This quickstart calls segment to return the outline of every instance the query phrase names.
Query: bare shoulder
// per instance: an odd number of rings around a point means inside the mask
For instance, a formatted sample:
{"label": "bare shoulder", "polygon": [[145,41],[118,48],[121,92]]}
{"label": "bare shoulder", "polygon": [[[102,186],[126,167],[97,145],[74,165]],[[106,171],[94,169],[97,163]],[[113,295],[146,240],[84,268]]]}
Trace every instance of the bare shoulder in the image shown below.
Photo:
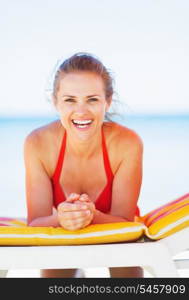
{"label": "bare shoulder", "polygon": [[119,123],[112,123],[114,122],[107,124],[107,132],[109,129],[110,135],[110,139],[112,143],[112,147],[117,154],[121,154],[119,156],[120,158],[126,155],[128,155],[128,153],[139,152],[143,153],[143,143],[142,139],[136,131],[123,125],[117,124]]}
{"label": "bare shoulder", "polygon": [[117,142],[125,144],[126,143],[135,144],[136,146],[136,144],[140,145],[143,144],[142,140],[138,133],[136,131],[125,126],[114,122],[106,122],[106,123],[105,127],[107,132],[111,139],[114,139],[117,144]]}
{"label": "bare shoulder", "polygon": [[45,125],[35,129],[28,134],[25,139],[25,144],[30,144],[34,146],[32,147],[36,147],[39,148],[43,146],[41,145],[47,145],[50,140],[53,142],[52,139],[53,138],[56,136],[60,135],[63,129],[63,127],[58,119],[57,121],[54,121]]}
{"label": "bare shoulder", "polygon": [[56,149],[59,149],[61,141],[61,139],[64,129],[59,120],[55,121],[47,124],[34,130],[27,135],[24,142],[24,156],[26,160],[32,155],[34,155],[40,160],[49,175],[52,172],[50,168],[51,164],[53,165],[55,157]]}

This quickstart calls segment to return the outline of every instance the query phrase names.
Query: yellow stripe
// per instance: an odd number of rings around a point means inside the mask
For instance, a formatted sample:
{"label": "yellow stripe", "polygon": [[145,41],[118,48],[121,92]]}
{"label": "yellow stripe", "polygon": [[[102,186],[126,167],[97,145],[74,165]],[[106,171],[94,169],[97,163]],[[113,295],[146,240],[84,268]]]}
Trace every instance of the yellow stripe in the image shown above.
{"label": "yellow stripe", "polygon": [[148,228],[148,232],[151,234],[155,235],[163,228],[164,228],[169,225],[174,223],[179,220],[183,220],[181,219],[188,216],[189,219],[189,207],[184,207],[177,211],[176,211],[169,215],[165,216],[162,218],[161,218],[150,226]]}
{"label": "yellow stripe", "polygon": [[151,213],[149,213],[143,217],[142,216],[142,220],[148,227],[148,224],[152,221],[157,217],[164,213],[170,211],[168,212],[172,213],[172,210],[177,208],[185,204],[189,204],[189,197],[186,197],[188,198],[182,200],[175,204],[173,204],[161,209],[156,213],[151,216]]}
{"label": "yellow stripe", "polygon": [[171,235],[172,234],[178,232],[180,230],[185,228],[189,226],[189,219],[188,217],[186,218],[181,219],[183,220],[178,220],[174,223],[170,224],[166,227],[164,227],[161,229],[155,234],[148,228],[146,228],[145,233],[145,235],[151,239],[156,240],[164,238]]}
{"label": "yellow stripe", "polygon": [[[74,231],[67,231],[61,228],[30,227],[20,228],[9,228],[5,227],[0,229],[0,244],[3,245],[43,245],[66,245],[89,244],[93,244],[113,242],[130,241],[136,240],[142,236],[144,231],[144,225],[137,223],[124,222],[125,226],[124,226],[122,221],[121,223],[116,223],[106,224],[106,230],[102,230],[105,224],[97,224],[102,226],[92,225],[82,230]],[[91,232],[89,227],[93,227]],[[96,228],[96,230],[93,229]]]}

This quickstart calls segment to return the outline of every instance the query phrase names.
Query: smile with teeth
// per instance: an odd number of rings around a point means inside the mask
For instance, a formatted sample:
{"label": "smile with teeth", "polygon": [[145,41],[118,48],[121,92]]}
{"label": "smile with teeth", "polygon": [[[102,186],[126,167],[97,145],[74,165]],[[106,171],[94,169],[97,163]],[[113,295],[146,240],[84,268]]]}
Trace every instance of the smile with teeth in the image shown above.
{"label": "smile with teeth", "polygon": [[73,124],[77,127],[80,128],[84,128],[89,127],[89,126],[92,122],[92,120],[72,120]]}

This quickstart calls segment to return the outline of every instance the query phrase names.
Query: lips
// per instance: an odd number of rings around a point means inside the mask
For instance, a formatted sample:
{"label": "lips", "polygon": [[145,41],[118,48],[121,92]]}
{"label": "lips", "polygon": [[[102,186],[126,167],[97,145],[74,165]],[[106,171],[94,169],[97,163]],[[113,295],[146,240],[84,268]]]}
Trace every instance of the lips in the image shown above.
{"label": "lips", "polygon": [[91,124],[93,120],[89,119],[81,119],[83,120],[76,119],[72,119],[72,123],[74,124],[81,125],[86,125]]}
{"label": "lips", "polygon": [[[88,130],[90,127],[93,121],[93,120],[86,119],[86,120],[72,120],[73,126],[79,130]],[[87,121],[91,121],[89,122],[87,122]],[[85,121],[86,121],[85,123],[84,121]]]}

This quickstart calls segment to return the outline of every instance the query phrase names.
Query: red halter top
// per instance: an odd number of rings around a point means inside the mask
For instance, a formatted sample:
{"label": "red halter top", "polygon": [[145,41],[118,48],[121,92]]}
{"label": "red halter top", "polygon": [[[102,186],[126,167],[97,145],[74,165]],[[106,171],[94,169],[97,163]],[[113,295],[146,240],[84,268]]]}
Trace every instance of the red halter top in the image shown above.
{"label": "red halter top", "polygon": [[[110,164],[106,147],[105,139],[104,134],[102,129],[102,145],[103,153],[104,165],[106,173],[107,179],[107,183],[106,185],[95,202],[95,205],[96,209],[100,211],[105,213],[109,212],[111,207],[112,189],[112,185],[114,177]],[[55,171],[52,177],[53,195],[53,203],[55,207],[57,207],[59,203],[60,203],[66,200],[66,198],[63,190],[60,184],[59,180],[63,164],[66,145],[66,130],[63,138],[61,147],[60,152],[58,157],[58,161],[56,166]],[[137,210],[136,215],[138,215],[138,207]]]}

